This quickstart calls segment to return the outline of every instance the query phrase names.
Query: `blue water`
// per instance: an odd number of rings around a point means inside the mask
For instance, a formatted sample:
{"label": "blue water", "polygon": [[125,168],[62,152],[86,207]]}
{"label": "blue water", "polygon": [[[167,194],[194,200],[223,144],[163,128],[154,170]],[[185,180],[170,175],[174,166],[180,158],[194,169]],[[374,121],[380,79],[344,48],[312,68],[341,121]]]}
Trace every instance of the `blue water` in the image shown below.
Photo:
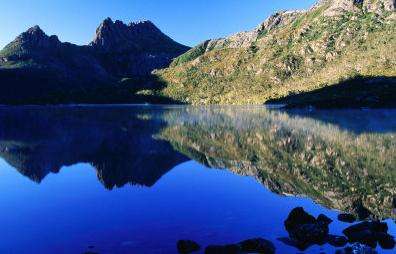
{"label": "blue water", "polygon": [[[181,239],[192,239],[204,247],[210,244],[224,244],[235,243],[249,238],[262,237],[274,242],[278,253],[298,253],[298,250],[279,241],[278,238],[287,236],[283,223],[290,211],[297,206],[302,206],[308,212],[316,216],[322,212],[334,220],[330,227],[330,233],[340,235],[349,224],[338,222],[336,218],[339,212],[315,202],[308,196],[284,196],[272,192],[254,177],[234,173],[226,169],[210,168],[186,156],[174,159],[174,163],[164,163],[170,168],[161,173],[153,185],[150,180],[146,187],[143,179],[139,184],[119,183],[121,175],[116,180],[118,187],[106,188],[91,161],[97,159],[88,154],[96,148],[91,142],[104,135],[121,143],[114,131],[124,133],[129,127],[124,129],[107,118],[95,128],[89,123],[87,129],[92,128],[94,138],[79,134],[77,141],[72,139],[74,131],[68,124],[78,118],[77,129],[84,131],[86,119],[80,115],[74,119],[73,113],[64,115],[57,113],[45,118],[56,126],[68,126],[65,130],[52,132],[51,128],[37,132],[42,126],[38,124],[19,126],[15,119],[2,125],[16,124],[13,130],[2,128],[0,134],[5,144],[2,149],[7,156],[0,160],[0,253],[9,254],[42,253],[72,253],[81,254],[87,251],[103,254],[146,253],[176,253],[176,242]],[[150,175],[151,166],[163,165],[167,156],[156,157],[159,152],[146,139],[152,138],[158,131],[149,131],[150,135],[141,134],[147,130],[136,128],[133,135],[127,137],[137,139],[140,145],[128,148],[139,150],[138,156],[132,158],[122,157],[115,160],[112,154],[111,161],[127,161],[134,164],[132,171],[138,168],[140,173],[147,169]],[[26,163],[21,168],[38,161],[46,161],[38,168],[34,166],[34,171],[45,169],[46,174],[37,181],[32,180],[32,173],[21,174],[15,165],[22,165],[7,157],[13,149],[25,154],[27,148],[21,149],[19,142],[32,142],[37,151],[43,150],[48,152],[35,154],[36,150],[29,150],[28,155],[35,158],[15,156]],[[65,161],[58,171],[50,168],[55,164],[47,162],[47,156],[55,156],[53,152],[65,154],[61,161]],[[329,245],[311,247],[303,253],[335,253],[336,248]],[[0,120],[9,121],[8,112],[16,109],[2,109]],[[389,218],[389,234],[396,235],[396,224]],[[150,110],[127,112],[128,117],[150,113]],[[165,113],[155,110],[150,121]],[[378,253],[394,253],[394,250],[383,250],[378,246]],[[66,151],[53,149],[59,142]],[[110,150],[104,149],[99,155],[106,157]],[[31,111],[28,115],[35,118],[37,111]],[[29,138],[29,127],[36,136]],[[146,128],[152,129],[155,124],[150,122]],[[18,109],[15,115],[23,114],[23,109]],[[62,115],[60,123],[52,122]],[[80,146],[84,147],[80,152],[73,149]],[[104,147],[104,140],[96,147]],[[121,126],[130,126],[124,122]],[[161,123],[161,128],[167,127]]]}

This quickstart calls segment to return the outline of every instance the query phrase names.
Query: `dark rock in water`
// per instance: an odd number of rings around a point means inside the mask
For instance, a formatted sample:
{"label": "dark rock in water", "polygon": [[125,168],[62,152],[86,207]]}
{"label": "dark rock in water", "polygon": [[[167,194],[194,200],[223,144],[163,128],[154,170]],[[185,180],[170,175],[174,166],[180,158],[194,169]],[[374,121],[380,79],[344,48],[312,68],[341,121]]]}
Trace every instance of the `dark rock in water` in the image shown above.
{"label": "dark rock in water", "polygon": [[200,246],[196,242],[189,240],[179,240],[177,243],[177,249],[179,253],[186,254],[194,252],[200,250]]}
{"label": "dark rock in water", "polygon": [[335,247],[342,247],[346,245],[348,241],[348,239],[346,237],[342,236],[329,235],[328,238],[327,242],[331,245]]}
{"label": "dark rock in water", "polygon": [[394,237],[386,233],[377,233],[377,235],[376,236],[380,246],[384,249],[391,249],[395,248],[395,242]]}
{"label": "dark rock in water", "polygon": [[349,246],[341,250],[337,250],[336,253],[337,254],[378,254],[375,250],[370,247],[360,244],[354,244],[353,246]]}
{"label": "dark rock in water", "polygon": [[238,254],[242,252],[240,246],[236,244],[232,244],[228,245],[211,245],[205,248],[205,254]]}
{"label": "dark rock in water", "polygon": [[375,221],[370,222],[366,221],[367,222],[362,222],[358,224],[353,225],[345,229],[343,232],[348,238],[349,242],[356,242],[365,244],[371,247],[376,247],[378,241],[381,239],[386,246],[387,238],[383,235],[387,235],[388,227],[386,223]]}
{"label": "dark rock in water", "polygon": [[239,243],[242,252],[253,253],[273,254],[275,253],[275,247],[272,242],[269,241],[261,238],[254,238],[256,239],[251,239],[243,241]]}
{"label": "dark rock in water", "polygon": [[305,224],[309,224],[316,223],[316,218],[311,215],[305,212],[305,210],[301,207],[297,207],[291,211],[285,223],[286,230],[290,230],[295,228],[301,225]]}
{"label": "dark rock in water", "polygon": [[338,216],[338,220],[343,222],[352,223],[356,221],[356,217],[354,215],[346,213],[342,213],[344,214],[339,214]]}
{"label": "dark rock in water", "polygon": [[328,238],[329,229],[328,225],[333,221],[324,215],[321,215],[316,219],[311,215],[305,212],[303,208],[299,207],[292,210],[285,222],[285,227],[288,232],[291,239],[296,242],[296,245],[302,249],[306,246],[308,246],[311,244],[324,244]]}

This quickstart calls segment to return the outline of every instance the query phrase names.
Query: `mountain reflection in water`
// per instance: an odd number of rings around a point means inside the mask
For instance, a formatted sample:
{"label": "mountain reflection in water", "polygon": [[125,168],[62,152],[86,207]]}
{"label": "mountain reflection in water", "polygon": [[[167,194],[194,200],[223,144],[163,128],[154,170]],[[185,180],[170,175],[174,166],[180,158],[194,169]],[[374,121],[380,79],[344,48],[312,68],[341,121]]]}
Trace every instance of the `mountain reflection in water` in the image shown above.
{"label": "mountain reflection in water", "polygon": [[[86,162],[94,168],[98,179],[104,188],[115,191],[126,185],[135,185],[155,188],[162,177],[181,164],[193,160],[206,167],[231,172],[238,176],[250,176],[277,196],[307,197],[323,207],[350,213],[360,218],[396,219],[396,127],[395,120],[396,110],[348,110],[328,111],[296,110],[288,111],[258,107],[203,107],[181,106],[169,107],[151,106],[93,106],[33,107],[0,107],[0,157],[21,174],[39,184],[50,174],[57,178],[60,170],[68,171],[68,166]],[[205,197],[211,196],[211,190],[195,190]],[[235,206],[232,202],[225,201],[219,207]],[[193,185],[197,179],[187,179]],[[210,183],[217,184],[217,178]]]}
{"label": "mountain reflection in water", "polygon": [[[261,107],[50,107],[0,108],[0,156],[22,174],[39,183],[50,173],[57,173],[64,166],[76,164],[81,162],[90,163],[97,171],[98,178],[106,188],[121,187],[126,184],[152,186],[166,173],[177,165],[191,159],[212,168],[227,169],[237,174],[253,176],[270,190],[278,194],[306,196],[325,206],[357,214],[362,207],[368,209],[375,217],[384,218],[395,217],[396,183],[396,126],[388,116],[396,112],[391,110],[362,111],[358,110],[321,112],[268,110]],[[357,131],[350,126],[360,126]]]}

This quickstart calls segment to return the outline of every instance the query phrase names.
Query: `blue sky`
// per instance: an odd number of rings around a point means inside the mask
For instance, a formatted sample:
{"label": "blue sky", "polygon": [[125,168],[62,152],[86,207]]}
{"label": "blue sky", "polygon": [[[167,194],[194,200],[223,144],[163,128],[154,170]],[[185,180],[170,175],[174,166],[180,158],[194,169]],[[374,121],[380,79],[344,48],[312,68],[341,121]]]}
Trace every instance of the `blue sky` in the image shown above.
{"label": "blue sky", "polygon": [[277,10],[301,9],[310,7],[316,0],[182,0],[55,0],[0,0],[0,22],[1,26],[0,33],[0,48],[2,48],[19,34],[37,23],[48,34],[57,34],[61,40],[79,44],[86,44],[92,40],[96,27],[104,18],[109,17],[127,22],[137,20],[148,19],[152,21],[163,31],[179,42],[192,46],[206,39],[221,37],[237,32],[254,28],[272,13]]}

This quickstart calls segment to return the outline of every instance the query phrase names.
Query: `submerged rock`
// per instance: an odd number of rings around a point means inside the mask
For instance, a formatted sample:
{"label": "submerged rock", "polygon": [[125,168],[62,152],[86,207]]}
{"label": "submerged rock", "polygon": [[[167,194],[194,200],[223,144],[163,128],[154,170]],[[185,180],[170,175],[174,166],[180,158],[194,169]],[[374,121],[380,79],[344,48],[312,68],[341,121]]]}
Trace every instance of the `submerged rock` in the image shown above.
{"label": "submerged rock", "polygon": [[242,252],[251,253],[255,253],[274,254],[275,252],[275,247],[273,243],[267,240],[260,238],[254,238],[256,239],[251,239],[240,242],[239,245],[241,249]]}
{"label": "submerged rock", "polygon": [[377,254],[377,252],[373,249],[370,247],[360,244],[354,244],[353,246],[349,246],[341,250],[337,250],[336,253],[337,254]]}
{"label": "submerged rock", "polygon": [[329,235],[328,238],[327,242],[331,245],[335,247],[341,247],[345,246],[348,242],[348,239],[346,237],[342,236]]}
{"label": "submerged rock", "polygon": [[344,214],[339,214],[338,216],[338,220],[343,222],[352,223],[356,221],[356,217],[354,215],[346,213],[342,213]]}
{"label": "submerged rock", "polygon": [[217,245],[212,245],[208,246],[205,250],[205,254],[220,254],[249,253],[273,254],[275,253],[275,247],[273,243],[269,241],[262,238],[252,238],[254,239],[250,239],[237,243],[239,244]]}
{"label": "submerged rock", "polygon": [[237,244],[232,244],[228,245],[211,245],[205,248],[205,254],[237,254],[241,253],[241,247]]}
{"label": "submerged rock", "polygon": [[394,237],[386,233],[378,233],[377,235],[377,239],[380,246],[384,249],[391,249],[395,248],[395,242]]}
{"label": "submerged rock", "polygon": [[186,254],[198,251],[199,249],[200,251],[200,245],[193,241],[189,240],[179,240],[177,243],[177,248],[178,252],[182,254]]}

